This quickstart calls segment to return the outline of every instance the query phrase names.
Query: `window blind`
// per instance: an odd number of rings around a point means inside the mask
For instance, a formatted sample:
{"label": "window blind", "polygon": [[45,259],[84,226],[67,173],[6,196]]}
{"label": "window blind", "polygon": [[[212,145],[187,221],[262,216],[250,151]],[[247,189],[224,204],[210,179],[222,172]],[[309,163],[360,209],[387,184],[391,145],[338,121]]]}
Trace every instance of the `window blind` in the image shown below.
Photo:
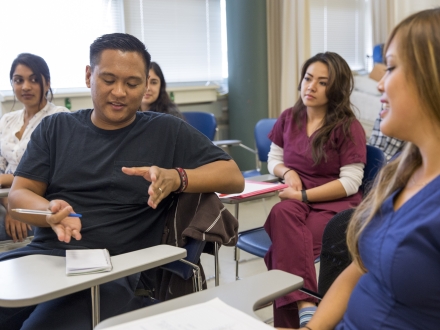
{"label": "window blind", "polygon": [[310,0],[310,22],[311,44],[311,54],[328,51],[336,52],[346,60],[352,70],[364,69],[366,64],[367,46],[372,43],[365,36],[368,32],[368,27],[369,21],[365,15],[368,11],[368,0]]}
{"label": "window blind", "polygon": [[124,31],[123,10],[123,3],[119,0],[80,0],[70,1],[48,0],[13,0],[2,6],[0,17],[0,32],[2,30],[0,58],[0,90],[11,90],[9,78],[9,73],[12,62],[19,53],[26,52],[38,55],[45,59],[50,69],[53,88],[66,88],[85,87],[85,68],[89,61],[89,46],[95,39],[103,34]]}
{"label": "window blind", "polygon": [[131,0],[124,1],[125,23],[126,32],[135,36],[144,42],[153,60],[160,65],[163,71],[167,82],[213,82],[222,80],[222,55],[221,32],[221,13],[220,0]]}

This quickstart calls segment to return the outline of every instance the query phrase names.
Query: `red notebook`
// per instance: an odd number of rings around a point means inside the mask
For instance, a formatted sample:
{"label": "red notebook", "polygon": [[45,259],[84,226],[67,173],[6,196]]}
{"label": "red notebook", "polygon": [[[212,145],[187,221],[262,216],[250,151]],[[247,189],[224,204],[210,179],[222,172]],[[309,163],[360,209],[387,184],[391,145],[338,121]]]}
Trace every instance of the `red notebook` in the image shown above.
{"label": "red notebook", "polygon": [[219,198],[225,198],[240,199],[272,192],[284,189],[288,187],[288,184],[283,184],[271,183],[251,181],[245,181],[245,188],[243,192],[235,194],[218,194]]}

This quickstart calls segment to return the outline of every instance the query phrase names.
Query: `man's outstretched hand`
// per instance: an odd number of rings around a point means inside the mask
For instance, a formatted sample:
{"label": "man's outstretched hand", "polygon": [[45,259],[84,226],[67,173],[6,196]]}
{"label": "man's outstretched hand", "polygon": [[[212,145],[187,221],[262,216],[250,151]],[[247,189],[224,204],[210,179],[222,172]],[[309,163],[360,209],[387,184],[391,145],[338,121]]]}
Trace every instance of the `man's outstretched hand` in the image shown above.
{"label": "man's outstretched hand", "polygon": [[148,201],[148,205],[154,209],[157,208],[158,204],[172,192],[177,190],[180,185],[180,177],[178,173],[175,169],[165,169],[155,166],[149,167],[122,167],[122,172],[128,175],[137,176],[141,176],[147,181],[152,182],[147,192],[150,196]]}

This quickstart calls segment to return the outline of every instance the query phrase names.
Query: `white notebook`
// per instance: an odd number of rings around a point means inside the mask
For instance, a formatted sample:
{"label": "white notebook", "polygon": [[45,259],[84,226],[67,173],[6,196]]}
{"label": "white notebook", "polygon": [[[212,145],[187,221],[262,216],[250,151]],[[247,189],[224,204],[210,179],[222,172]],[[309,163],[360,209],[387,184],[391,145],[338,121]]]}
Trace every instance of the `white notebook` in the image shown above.
{"label": "white notebook", "polygon": [[66,275],[76,275],[96,273],[103,272],[107,272],[112,270],[112,266],[110,257],[109,253],[107,249],[83,249],[79,250],[66,250]]}
{"label": "white notebook", "polygon": [[109,327],[108,330],[180,330],[184,329],[199,330],[274,330],[274,328],[233,307],[229,306],[218,298],[199,304],[173,310],[168,312],[131,321],[118,325]]}

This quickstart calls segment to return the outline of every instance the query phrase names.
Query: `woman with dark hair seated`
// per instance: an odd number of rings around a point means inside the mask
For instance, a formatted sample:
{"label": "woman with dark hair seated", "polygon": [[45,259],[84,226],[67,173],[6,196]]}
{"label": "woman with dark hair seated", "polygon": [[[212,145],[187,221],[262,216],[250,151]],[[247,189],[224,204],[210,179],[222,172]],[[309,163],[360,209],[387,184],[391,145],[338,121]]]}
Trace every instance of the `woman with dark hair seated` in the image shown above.
{"label": "woman with dark hair seated", "polygon": [[[68,112],[69,110],[64,107],[56,106],[50,102],[53,98],[53,94],[50,86],[51,82],[50,73],[48,66],[44,59],[39,56],[27,53],[21,53],[13,62],[10,71],[10,80],[13,90],[15,98],[24,105],[23,109],[7,113],[1,117],[0,122],[0,187],[5,188],[12,186],[13,174],[25,151],[31,135],[43,118],[57,112]],[[29,235],[28,229],[31,230],[29,226],[19,221],[12,219],[10,215],[7,211],[7,197],[0,200],[0,241],[11,239],[15,241],[21,241]],[[50,92],[50,100],[47,99]]]}
{"label": "woman with dark hair seated", "polygon": [[184,119],[182,113],[178,110],[177,106],[170,98],[166,90],[166,84],[164,76],[162,71],[159,65],[155,62],[151,62],[149,73],[148,82],[148,86],[147,91],[143,98],[141,106],[141,111],[150,111],[163,113],[170,114],[179,118]]}
{"label": "woman with dark hair seated", "polygon": [[[344,59],[334,52],[318,53],[304,63],[301,74],[301,81],[298,87],[301,96],[293,107],[284,111],[278,119],[269,135],[272,143],[268,158],[268,166],[269,172],[285,180],[289,187],[280,192],[281,201],[272,208],[264,226],[273,243],[265,257],[265,261],[268,269],[280,269],[304,278],[304,287],[317,292],[317,284],[314,261],[321,251],[323,231],[327,223],[336,213],[357,206],[363,197],[358,187],[362,184],[363,172],[366,161],[366,139],[364,130],[352,111],[350,96],[353,86],[353,78],[350,68]],[[316,300],[302,292],[296,291],[276,300],[274,306],[274,326],[283,326],[298,327],[298,321],[304,326],[316,309]]]}

